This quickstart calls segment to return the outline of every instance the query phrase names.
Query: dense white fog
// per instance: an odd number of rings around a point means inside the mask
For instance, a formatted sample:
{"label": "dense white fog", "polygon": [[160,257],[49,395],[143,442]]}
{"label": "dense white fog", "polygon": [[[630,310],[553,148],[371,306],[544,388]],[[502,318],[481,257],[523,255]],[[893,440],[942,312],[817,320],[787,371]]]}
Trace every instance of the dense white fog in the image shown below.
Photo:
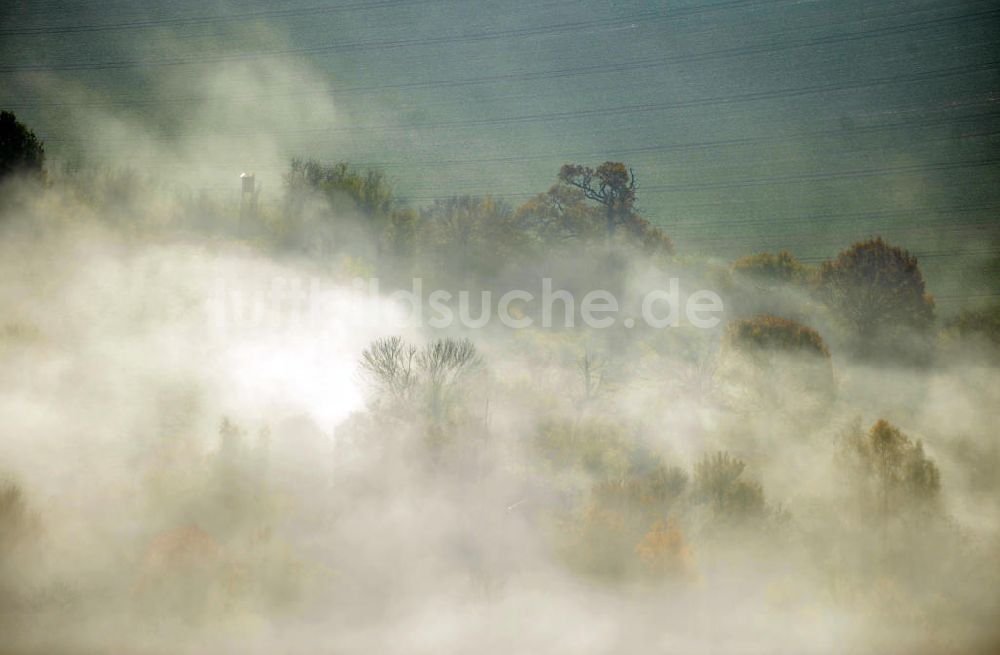
{"label": "dense white fog", "polygon": [[[5,213],[3,243],[3,462],[5,481],[3,579],[7,647],[15,652],[112,650],[209,652],[323,648],[385,652],[465,651],[604,652],[650,648],[684,652],[989,651],[995,640],[998,517],[996,355],[977,341],[935,337],[933,361],[870,363],[836,352],[816,369],[795,352],[744,358],[719,329],[483,329],[460,332],[394,326],[394,301],[360,293],[344,256],[323,264],[242,240],[117,225],[100,205],[79,204],[61,182],[20,192]],[[904,431],[940,469],[940,492],[924,507],[894,497],[887,517],[845,460],[844,440],[883,418]],[[443,337],[470,337],[483,362],[443,389],[439,408],[417,381],[406,397],[389,394],[358,366],[362,352],[375,339],[399,333],[418,348]],[[716,507],[697,490],[697,463],[720,450],[747,463],[740,477],[763,496]],[[275,279],[319,286],[327,303],[319,319],[270,305]],[[647,263],[639,254],[617,283],[626,290],[678,271],[689,279],[701,263]],[[785,297],[830,321],[800,291]],[[578,284],[590,274],[567,263],[565,273]],[[151,194],[137,203],[156,208],[172,200]],[[742,305],[774,297],[743,289]],[[253,304],[270,307],[255,318]]]}

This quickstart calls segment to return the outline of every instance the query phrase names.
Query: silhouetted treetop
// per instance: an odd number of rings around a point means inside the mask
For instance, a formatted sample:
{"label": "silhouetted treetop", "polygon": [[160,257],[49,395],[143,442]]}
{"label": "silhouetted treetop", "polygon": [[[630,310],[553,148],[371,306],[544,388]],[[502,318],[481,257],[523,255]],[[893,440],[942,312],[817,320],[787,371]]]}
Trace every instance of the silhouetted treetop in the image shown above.
{"label": "silhouetted treetop", "polygon": [[916,258],[907,251],[890,245],[880,237],[854,244],[854,245],[820,267],[817,281],[819,295],[835,313],[837,318],[848,326],[863,340],[892,333],[901,328],[927,328],[934,319],[934,301],[925,289],[925,283]]}
{"label": "silhouetted treetop", "polygon": [[595,169],[577,164],[566,164],[560,169],[559,178],[563,183],[581,190],[586,198],[597,203],[603,208],[605,217],[605,227],[608,238],[613,237],[617,227],[627,222],[632,215],[636,197],[636,179],[634,173],[622,163],[614,162],[606,162]]}
{"label": "silhouetted treetop", "polygon": [[0,179],[12,174],[20,172],[37,175],[42,175],[45,155],[42,142],[38,140],[34,132],[18,121],[13,113],[4,110],[0,115]]}

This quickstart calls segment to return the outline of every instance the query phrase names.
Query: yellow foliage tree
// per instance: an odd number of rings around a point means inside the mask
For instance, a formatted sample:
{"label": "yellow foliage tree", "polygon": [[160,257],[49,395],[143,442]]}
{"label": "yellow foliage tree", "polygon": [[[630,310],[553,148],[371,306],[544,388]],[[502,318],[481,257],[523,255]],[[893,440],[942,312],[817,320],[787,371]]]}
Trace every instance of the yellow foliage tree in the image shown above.
{"label": "yellow foliage tree", "polygon": [[685,540],[679,527],[671,521],[661,519],[653,523],[649,530],[635,547],[635,552],[646,569],[658,576],[686,576],[692,574],[694,565],[692,553]]}

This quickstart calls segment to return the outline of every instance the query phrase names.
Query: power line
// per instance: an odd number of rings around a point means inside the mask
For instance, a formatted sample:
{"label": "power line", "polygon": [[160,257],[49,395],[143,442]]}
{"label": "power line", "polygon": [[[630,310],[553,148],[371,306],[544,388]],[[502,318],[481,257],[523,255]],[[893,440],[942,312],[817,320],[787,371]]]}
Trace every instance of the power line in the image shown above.
{"label": "power line", "polygon": [[[682,143],[661,144],[637,147],[597,151],[583,151],[485,158],[449,159],[429,159],[389,162],[354,162],[355,166],[365,168],[431,167],[499,163],[521,163],[529,161],[560,161],[652,153],[704,150],[749,145],[759,145],[828,137],[840,137],[853,134],[866,134],[912,128],[927,128],[971,122],[1000,117],[1000,112],[995,111],[959,117],[907,120],[877,125],[838,128],[804,132],[732,139]],[[964,134],[961,138],[976,138],[996,135],[997,131],[977,134]],[[944,137],[947,141],[953,137]]]}
{"label": "power line", "polygon": [[[722,237],[712,234],[703,236],[679,235],[668,226],[662,226],[672,238],[683,240],[686,244],[699,247],[714,246],[724,242],[729,250],[736,248],[742,249],[748,244],[759,244],[764,247],[783,249],[792,244],[806,243],[813,245],[841,240],[840,235],[826,235],[820,238],[815,232],[807,233],[801,229],[794,233],[773,233],[735,237],[728,235]],[[864,231],[863,234],[889,236],[895,238],[919,238],[927,234],[941,239],[948,237],[953,239],[977,236],[988,228],[996,226],[994,218],[966,223],[927,223],[904,226],[891,226],[881,225]],[[802,228],[815,227],[810,222],[811,217],[805,215],[801,220]],[[1000,245],[993,250],[1000,252]],[[842,228],[843,223],[837,227]],[[763,244],[775,244],[767,246]]]}
{"label": "power line", "polygon": [[934,294],[934,301],[945,300],[965,300],[993,298],[1000,298],[1000,293],[983,293],[981,294],[956,294],[942,295]]}
{"label": "power line", "polygon": [[[622,18],[572,22],[506,30],[480,32],[462,35],[339,43],[301,48],[237,53],[204,57],[182,57],[154,60],[130,60],[53,64],[39,64],[0,67],[0,73],[14,73],[36,71],[63,71],[96,70],[187,65],[249,60],[270,57],[281,57],[293,55],[309,55],[332,52],[356,51],[370,49],[390,49],[428,45],[458,43],[472,43],[480,41],[543,35],[601,27],[606,28],[618,27],[645,20],[654,21],[659,17],[658,12],[648,11]],[[739,0],[740,4],[747,0]]]}
{"label": "power line", "polygon": [[[666,103],[647,103],[606,108],[567,111],[481,119],[467,119],[418,123],[407,123],[361,126],[312,128],[275,133],[224,133],[220,132],[192,133],[185,136],[225,136],[229,137],[284,136],[299,134],[374,132],[380,131],[474,127],[488,125],[521,124],[611,115],[643,113],[669,110],[732,104],[848,90],[854,90],[886,85],[897,85],[951,76],[995,70],[1000,62],[984,63],[923,72],[907,76],[894,75],[861,82],[814,85],[805,87]],[[178,137],[162,135],[150,137],[150,140],[171,141]],[[45,137],[49,142],[68,141],[80,142],[85,140]],[[120,142],[128,142],[135,139],[125,138]],[[108,143],[108,139],[101,139],[101,143]]]}
{"label": "power line", "polygon": [[[436,160],[430,159],[390,162],[356,162],[355,166],[373,168],[386,168],[415,166],[428,167],[496,163],[518,163],[533,161],[584,159],[611,156],[691,150],[699,150],[746,145],[757,145],[826,137],[839,137],[851,134],[858,134],[919,127],[934,127],[1000,117],[1000,110],[968,116],[931,119],[922,119],[885,124],[847,128],[836,128],[807,132],[695,142],[651,145],[632,148],[620,148],[598,151],[583,151],[538,155]],[[1000,134],[996,131],[981,134],[963,135],[962,138],[975,138]]]}
{"label": "power line", "polygon": [[[657,68],[672,65],[780,52],[802,48],[848,42],[922,30],[947,24],[977,20],[988,16],[1000,14],[1000,10],[995,9],[965,15],[939,18],[907,24],[812,39],[791,39],[783,38],[766,43],[670,57],[645,58],[621,63],[580,66],[534,73],[519,73],[485,76],[460,80],[438,80],[349,87],[333,91],[334,95],[410,89],[460,87],[494,82],[547,80],[580,75],[610,73]],[[14,103],[13,107],[103,106],[127,105],[132,106],[164,104],[160,99],[111,103]],[[307,90],[286,94],[273,94],[243,97],[249,100],[262,100],[311,94]],[[32,67],[0,66],[0,73],[18,72],[24,70],[64,70],[51,67],[38,68]],[[73,69],[100,69],[104,65],[92,64],[66,64]],[[198,101],[198,97],[166,99],[167,103],[186,103]],[[311,92],[327,95],[331,92],[325,88]],[[745,0],[712,6],[745,4]],[[501,38],[504,33],[496,32],[493,38]],[[440,36],[426,42],[441,42]],[[406,43],[415,44],[420,40],[411,39]],[[623,21],[627,23],[638,19],[634,17]],[[143,62],[124,62],[140,66]],[[205,63],[218,59],[204,59]],[[359,47],[365,44],[354,44]]]}
{"label": "power line", "polygon": [[398,7],[426,4],[442,0],[383,0],[338,5],[328,5],[291,9],[263,10],[261,11],[223,15],[210,15],[137,20],[114,23],[104,23],[84,25],[41,26],[10,29],[0,29],[0,36],[43,36],[105,31],[142,29],[156,27],[197,25],[277,18],[299,17],[301,16]]}
{"label": "power line", "polygon": [[[964,256],[995,255],[1000,251],[995,250],[982,250],[978,251],[958,250],[923,251],[915,250],[909,252],[919,259],[932,259],[946,257]],[[797,258],[804,263],[817,263],[829,260],[829,257],[815,256],[811,257]]]}
{"label": "power line", "polygon": [[[904,174],[949,171],[971,168],[981,168],[1000,165],[1000,158],[987,159],[876,168],[856,169],[843,171],[816,173],[803,173],[717,182],[708,182],[644,186],[639,189],[642,194],[648,195],[709,190],[732,189],[805,182],[821,182],[831,180],[856,179]],[[494,190],[481,191],[475,190],[462,190],[444,194],[410,195],[402,194],[401,199],[408,201],[427,201],[444,200],[458,196],[491,196],[501,198],[528,198],[536,196],[539,192],[519,192],[507,193]]]}
{"label": "power line", "polygon": [[[775,219],[744,219],[708,221],[669,222],[671,235],[698,240],[697,231],[761,227],[785,226],[810,227],[818,221],[822,221],[824,225],[837,225],[903,217],[924,214],[959,214],[1000,210],[1000,203],[970,206],[934,206],[862,212],[831,212],[819,214],[811,213],[782,217]],[[943,222],[939,219],[920,223],[907,223],[906,226],[933,226],[947,228],[953,225],[966,226],[992,226],[1000,228],[996,218],[992,217],[978,221],[964,222],[958,224]],[[776,233],[768,232],[768,237],[795,236],[790,232]],[[883,229],[890,230],[898,229],[894,224],[886,224]],[[693,231],[685,233],[685,228]]]}
{"label": "power line", "polygon": [[[630,25],[640,21],[658,22],[705,11],[748,4],[747,0],[738,0],[705,7],[695,7],[664,14],[655,11],[639,13],[625,18],[576,22],[463,35],[332,44],[302,48],[219,55],[208,57],[195,57],[154,60],[125,60],[102,62],[51,64],[39,64],[0,67],[0,73],[39,71],[98,70],[144,67],[186,65],[245,60],[273,56],[304,55],[373,49],[388,49],[449,43],[464,43],[550,34],[598,27],[612,28]],[[764,44],[727,49],[710,53],[696,54],[675,60],[692,62],[723,56],[741,56],[770,53],[792,49],[852,41],[889,35],[906,33],[956,23],[979,20],[1000,14],[1000,10],[993,9],[958,16],[942,17],[899,26],[892,26],[855,33],[792,41],[785,39]],[[902,12],[898,15],[920,12]]]}
{"label": "power line", "polygon": [[702,183],[659,185],[643,188],[643,193],[658,192],[668,192],[742,188],[780,183],[822,181],[837,179],[855,179],[874,176],[893,175],[904,173],[931,172],[993,166],[1000,164],[1000,157],[991,159],[904,166],[884,168],[859,169],[846,171],[819,173],[805,173],[713,183]]}
{"label": "power line", "polygon": [[[977,168],[1000,165],[1000,158],[988,159],[879,168],[859,169],[838,172],[816,173],[805,173],[718,182],[643,186],[641,191],[644,195],[696,191],[745,188],[759,186],[805,182],[820,182],[830,180],[855,179],[912,173],[937,172],[970,168]],[[442,200],[461,195],[478,196],[491,195],[497,197],[532,197],[538,193],[498,193],[494,191],[464,191],[442,195],[412,195],[405,198],[412,201]]]}

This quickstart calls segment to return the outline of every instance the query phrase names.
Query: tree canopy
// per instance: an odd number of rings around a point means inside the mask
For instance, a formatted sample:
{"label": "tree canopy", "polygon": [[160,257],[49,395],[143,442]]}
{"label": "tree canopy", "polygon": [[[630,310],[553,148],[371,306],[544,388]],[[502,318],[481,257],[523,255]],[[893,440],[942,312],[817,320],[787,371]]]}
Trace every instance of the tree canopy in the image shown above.
{"label": "tree canopy", "polygon": [[3,111],[0,114],[0,179],[15,173],[24,173],[36,175],[42,175],[44,168],[45,153],[42,142],[37,138],[33,131],[17,120],[13,112]]}
{"label": "tree canopy", "polygon": [[870,346],[873,339],[895,335],[904,329],[922,330],[929,327],[934,317],[934,300],[926,291],[924,279],[916,257],[904,249],[890,245],[880,237],[855,244],[839,254],[834,260],[823,263],[818,271],[817,286],[819,295],[827,304],[840,322],[848,326],[863,346]]}
{"label": "tree canopy", "polygon": [[586,198],[597,203],[602,207],[605,218],[605,229],[609,239],[613,237],[618,226],[627,223],[632,216],[636,198],[637,181],[633,171],[622,163],[609,161],[599,165],[596,169],[578,164],[565,164],[559,172],[559,179],[563,183],[581,190]]}
{"label": "tree canopy", "polygon": [[843,446],[844,454],[852,472],[860,479],[860,486],[866,507],[884,522],[892,515],[908,509],[930,507],[937,498],[941,487],[939,470],[934,462],[925,455],[922,442],[914,441],[897,427],[883,419],[878,419],[866,433],[855,431],[849,433]]}
{"label": "tree canopy", "polygon": [[765,284],[772,284],[789,283],[803,281],[809,269],[788,251],[783,250],[775,254],[766,252],[745,256],[735,261],[732,266],[733,271]]}
{"label": "tree canopy", "polygon": [[747,319],[736,320],[730,323],[727,329],[727,337],[729,344],[741,350],[758,351],[777,351],[794,352],[817,355],[826,358],[831,356],[824,341],[817,331],[812,328],[790,319],[769,315],[763,315]]}
{"label": "tree canopy", "polygon": [[285,175],[286,189],[294,196],[306,192],[316,192],[322,194],[335,205],[346,199],[353,204],[353,208],[369,219],[380,222],[385,220],[394,206],[395,198],[391,185],[383,172],[377,169],[357,170],[353,168],[345,161],[330,165],[313,160],[292,159],[289,171]]}

